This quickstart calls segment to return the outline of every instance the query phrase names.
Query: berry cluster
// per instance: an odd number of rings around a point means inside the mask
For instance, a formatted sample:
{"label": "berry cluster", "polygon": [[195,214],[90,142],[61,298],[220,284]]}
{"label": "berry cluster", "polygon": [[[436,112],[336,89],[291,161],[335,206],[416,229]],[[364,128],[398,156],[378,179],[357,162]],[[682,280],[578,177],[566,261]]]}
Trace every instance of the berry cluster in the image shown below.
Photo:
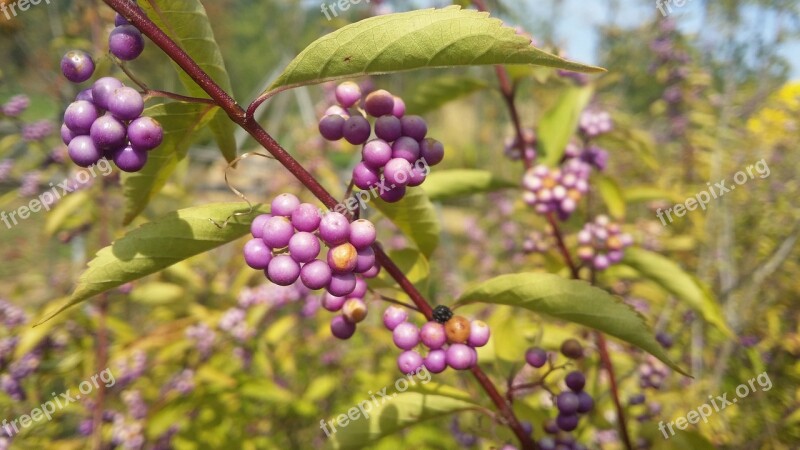
{"label": "berry cluster", "polygon": [[334,317],[330,323],[330,329],[333,336],[343,340],[349,339],[355,333],[357,324],[366,318],[368,311],[364,298],[367,292],[367,284],[361,277],[357,277],[355,287],[351,293],[340,296],[334,295],[329,292],[325,293],[320,302],[323,308],[331,312],[341,312],[341,314]]}
{"label": "berry cluster", "polygon": [[588,190],[588,179],[591,169],[589,165],[579,159],[571,158],[559,168],[550,168],[544,165],[538,165],[531,168],[526,172],[523,178],[523,186],[526,190],[523,195],[523,199],[528,205],[533,206],[537,213],[544,214],[555,212],[562,220],[567,218],[577,207],[577,203]]}
{"label": "berry cluster", "polygon": [[579,131],[585,138],[590,139],[594,138],[609,132],[613,129],[613,123],[610,115],[607,111],[591,108],[587,108],[582,113],[579,119]]}
{"label": "berry cluster", "polygon": [[504,143],[504,154],[510,159],[514,161],[520,160],[524,156],[524,159],[528,161],[532,161],[536,159],[537,153],[537,138],[534,131],[526,128],[522,130],[522,134],[524,146],[524,155],[520,151],[517,136],[507,137]]}
{"label": "berry cluster", "polygon": [[[356,287],[356,273],[369,278],[378,274],[374,250],[370,247],[376,240],[376,229],[370,221],[362,219],[350,223],[345,216],[337,212],[327,212],[324,216],[316,206],[302,202],[294,195],[285,193],[276,197],[271,204],[271,214],[258,215],[251,224],[252,239],[245,244],[244,255],[246,263],[252,268],[264,270],[268,279],[277,285],[286,286],[293,284],[299,278],[308,289],[315,290],[324,288],[334,296],[346,296],[352,293]],[[326,259],[316,259],[321,251],[321,240],[328,248]]]}
{"label": "berry cluster", "polygon": [[589,265],[595,270],[604,270],[613,264],[619,263],[623,257],[623,250],[634,242],[629,234],[622,232],[619,225],[611,222],[607,216],[601,214],[592,222],[587,223],[577,235],[578,245],[577,254],[580,259]]}
{"label": "berry cluster", "polygon": [[30,106],[30,99],[26,95],[20,94],[12,97],[5,103],[0,108],[3,114],[8,117],[18,117]]}
{"label": "berry cluster", "polygon": [[[361,87],[352,82],[344,82],[336,87],[335,96],[339,105],[330,106],[318,124],[320,133],[326,140],[335,141],[343,139],[354,145],[363,145],[361,161],[352,169],[353,184],[362,190],[371,189],[377,186],[388,186],[380,191],[379,195],[385,202],[396,202],[403,198],[407,187],[419,186],[423,183],[431,167],[441,162],[444,156],[444,147],[440,141],[426,137],[428,128],[424,118],[414,115],[405,116],[405,104],[401,99],[384,90],[378,90],[370,93],[363,100],[363,113],[358,105],[362,99]],[[369,140],[373,128],[365,115],[375,117],[374,130],[376,138]]]}
{"label": "berry cluster", "polygon": [[[427,322],[420,328],[408,321],[408,313],[398,306],[390,306],[384,311],[383,322],[387,329],[392,331],[394,344],[403,351],[397,359],[398,368],[404,373],[413,373],[423,366],[432,373],[442,373],[448,366],[456,370],[466,370],[476,365],[478,356],[475,348],[485,346],[490,337],[490,330],[487,324],[479,320],[470,321],[462,316],[454,316],[451,310],[444,306],[437,306],[433,314],[433,320]],[[420,342],[429,350],[424,358],[414,349]]]}

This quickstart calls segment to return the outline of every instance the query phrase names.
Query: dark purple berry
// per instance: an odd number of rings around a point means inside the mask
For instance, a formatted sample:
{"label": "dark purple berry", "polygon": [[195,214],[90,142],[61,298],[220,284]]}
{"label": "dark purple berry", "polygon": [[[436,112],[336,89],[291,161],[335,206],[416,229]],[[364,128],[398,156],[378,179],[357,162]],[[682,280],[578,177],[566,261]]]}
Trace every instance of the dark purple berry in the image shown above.
{"label": "dark purple berry", "polygon": [[343,137],[350,143],[354,145],[360,145],[365,143],[369,138],[371,131],[371,126],[367,119],[359,115],[353,115],[345,121],[343,132]]}
{"label": "dark purple berry", "polygon": [[347,321],[343,316],[337,315],[331,320],[330,327],[332,334],[336,337],[343,340],[349,339],[354,333],[356,329],[356,325],[354,323]]}
{"label": "dark purple berry", "polygon": [[104,109],[108,109],[108,103],[115,90],[123,86],[122,82],[115,78],[111,77],[104,77],[95,81],[92,86],[92,100],[97,107]]}
{"label": "dark purple berry", "polygon": [[367,293],[368,287],[365,281],[362,278],[358,277],[356,279],[356,286],[349,296],[349,297],[354,298],[359,298],[363,299]]}
{"label": "dark purple berry", "polygon": [[431,166],[436,165],[442,161],[444,156],[444,147],[442,143],[437,140],[430,138],[425,138],[420,145],[420,154],[427,164]]}
{"label": "dark purple berry", "polygon": [[144,49],[145,42],[141,32],[132,25],[120,25],[113,29],[109,36],[109,49],[112,54],[123,61],[129,61],[138,57]]}
{"label": "dark purple berry", "polygon": [[446,351],[441,349],[431,350],[424,359],[423,362],[424,366],[432,373],[437,374],[442,372],[446,369],[447,365],[447,355]]}
{"label": "dark purple berry", "polygon": [[354,272],[359,273],[368,278],[374,277],[377,273],[377,269],[375,269],[375,275],[369,276],[370,272],[376,267],[376,258],[374,250],[370,247],[366,247],[357,251],[357,260]]}
{"label": "dark purple berry", "polygon": [[433,320],[439,323],[443,324],[450,320],[453,316],[453,312],[447,306],[439,305],[434,308],[432,315]]}
{"label": "dark purple berry", "polygon": [[120,170],[127,172],[136,172],[142,169],[146,164],[148,157],[146,151],[136,149],[129,145],[127,145],[112,151],[112,157],[114,162]]}
{"label": "dark purple berry", "polygon": [[125,146],[127,138],[126,128],[124,124],[109,114],[105,114],[94,121],[90,129],[90,135],[96,146],[103,151],[115,150]]}
{"label": "dark purple berry", "polygon": [[412,138],[404,136],[395,141],[392,145],[392,158],[402,158],[412,164],[420,158],[420,144]]}
{"label": "dark purple berry", "polygon": [[370,168],[366,163],[360,162],[354,167],[352,176],[353,178],[353,184],[360,189],[367,190],[379,183],[380,179],[378,172],[374,169]]}
{"label": "dark purple berry", "polygon": [[158,121],[149,117],[141,117],[132,121],[128,126],[128,138],[132,146],[138,149],[148,151],[156,148],[163,142],[163,129]]}
{"label": "dark purple berry", "polygon": [[584,391],[582,391],[577,394],[579,403],[577,410],[578,413],[586,413],[592,410],[594,406],[594,401],[592,397]]}
{"label": "dark purple berry", "polygon": [[394,97],[387,90],[377,90],[366,96],[364,107],[368,114],[374,117],[378,117],[392,113],[394,109]]}
{"label": "dark purple berry", "polygon": [[384,201],[388,203],[394,203],[399,201],[405,196],[406,190],[406,186],[390,186],[389,190],[379,192],[379,197]]}
{"label": "dark purple berry", "polygon": [[78,50],[74,50],[66,53],[61,61],[61,69],[64,76],[70,81],[74,83],[81,83],[91,78],[95,68],[94,62],[89,54],[83,51]]}
{"label": "dark purple berry", "polygon": [[[336,312],[340,310],[343,306],[347,298],[343,296],[335,296],[330,294],[326,292],[322,298],[321,305],[327,310],[332,312]],[[322,261],[318,261],[326,267],[330,274],[330,268]],[[301,271],[301,278],[302,276],[302,269]]]}
{"label": "dark purple berry", "polygon": [[62,140],[65,145],[69,145],[69,144],[74,137],[79,136],[71,130],[67,126],[66,124],[62,124],[60,132]]}
{"label": "dark purple berry", "polygon": [[576,429],[579,421],[579,417],[575,413],[571,414],[559,414],[556,419],[556,423],[561,430],[567,432],[572,431]]}
{"label": "dark purple berry", "polygon": [[128,121],[136,119],[141,115],[144,109],[144,101],[140,93],[134,89],[129,87],[122,87],[115,90],[108,100],[108,111],[118,119]]}
{"label": "dark purple berry", "polygon": [[672,347],[674,343],[673,337],[664,332],[660,332],[656,334],[656,339],[664,348],[668,349]]}
{"label": "dark purple berry", "polygon": [[427,174],[430,171],[427,169],[422,169],[415,166],[410,172],[407,186],[412,187],[421,185],[425,181]]}
{"label": "dark purple berry", "polygon": [[392,157],[392,149],[387,142],[382,139],[373,139],[365,144],[362,150],[362,161],[370,168],[377,171],[381,169]]}
{"label": "dark purple berry", "polygon": [[586,380],[584,375],[580,372],[576,371],[572,371],[565,376],[565,382],[568,388],[574,392],[578,392],[582,391],[585,385]]}
{"label": "dark purple berry", "polygon": [[543,423],[543,429],[546,433],[551,434],[557,434],[559,431],[558,425],[554,419],[549,419]]}
{"label": "dark purple berry", "polygon": [[410,137],[418,141],[422,141],[425,137],[428,130],[426,122],[422,117],[415,115],[409,115],[401,118],[402,135]]}
{"label": "dark purple berry", "polygon": [[376,137],[388,142],[393,142],[402,136],[402,128],[400,119],[392,115],[385,115],[377,118],[374,125]]}
{"label": "dark purple berry", "polygon": [[88,136],[77,136],[72,140],[68,146],[68,153],[73,162],[77,165],[83,167],[88,167],[98,162],[103,156],[103,152],[97,148],[92,139]]}
{"label": "dark purple berry", "polygon": [[92,88],[90,87],[79,92],[76,97],[75,99],[76,101],[83,100],[88,101],[93,103],[93,101]]}
{"label": "dark purple berry", "polygon": [[571,414],[576,413],[579,405],[579,400],[578,396],[574,393],[569,391],[565,391],[557,395],[556,401],[556,405],[559,410],[562,414]]}
{"label": "dark purple berry", "polygon": [[128,25],[130,24],[127,19],[126,19],[121,15],[117,13],[115,16],[115,27],[117,26]]}
{"label": "dark purple berry", "polygon": [[356,286],[356,276],[352,273],[334,273],[331,278],[331,280],[327,287],[329,293],[335,296],[346,296],[353,292]]}
{"label": "dark purple berry", "polygon": [[318,128],[321,136],[327,140],[332,141],[339,141],[343,136],[344,127],[346,120],[343,116],[335,114],[324,116],[319,122]]}
{"label": "dark purple berry", "polygon": [[64,123],[74,134],[85,135],[89,134],[91,127],[94,122],[100,115],[100,113],[93,103],[86,101],[77,101],[70,104],[67,108],[64,114]]}

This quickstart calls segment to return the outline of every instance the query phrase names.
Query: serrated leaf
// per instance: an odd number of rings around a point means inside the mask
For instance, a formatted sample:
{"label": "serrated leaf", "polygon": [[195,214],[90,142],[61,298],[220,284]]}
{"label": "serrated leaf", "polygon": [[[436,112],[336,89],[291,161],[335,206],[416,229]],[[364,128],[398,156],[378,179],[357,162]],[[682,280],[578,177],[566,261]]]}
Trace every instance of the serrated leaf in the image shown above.
{"label": "serrated leaf", "polygon": [[540,155],[543,164],[553,167],[558,164],[563,156],[566,147],[576,130],[581,113],[591,99],[593,92],[592,88],[588,86],[582,87],[569,87],[562,94],[556,104],[547,111],[539,122],[537,129],[537,136]]}
{"label": "serrated leaf", "polygon": [[444,395],[425,394],[414,392],[404,392],[396,395],[392,394],[389,399],[377,406],[368,401],[364,406],[365,411],[368,405],[372,409],[368,411],[369,417],[365,419],[362,415],[356,421],[352,421],[345,427],[337,427],[336,432],[330,435],[330,441],[333,447],[339,449],[358,449],[366,447],[384,437],[398,432],[406,428],[422,422],[462,411],[476,408],[478,405],[469,401]]}
{"label": "serrated leaf", "polygon": [[596,177],[598,190],[611,216],[617,219],[621,219],[625,216],[626,205],[624,195],[618,184],[610,177],[604,175],[600,175]]}
{"label": "serrated leaf", "polygon": [[424,189],[430,199],[435,201],[450,198],[490,192],[508,188],[517,188],[519,184],[496,176],[489,171],[469,169],[455,169],[447,170],[432,171],[425,180]]}
{"label": "serrated leaf", "polygon": [[489,18],[487,13],[452,6],[442,9],[427,9],[372,17],[346,26],[316,40],[302,51],[266,91],[270,93],[294,87],[356,76],[413,70],[423,68],[504,64],[531,64],[585,72],[598,72],[602,69],[566,60],[533,47],[528,39],[516,33],[515,29],[504,26],[499,19]]}
{"label": "serrated leaf", "polygon": [[178,210],[150,223],[145,224],[129,232],[124,236],[98,252],[78,281],[77,286],[67,303],[43,321],[48,320],[66,309],[91,297],[126,283],[157,272],[175,263],[205,252],[246,235],[249,231],[249,224],[258,212],[266,212],[255,207],[253,214],[234,216],[225,227],[219,228],[210,219],[221,222],[234,213],[248,210],[247,206],[240,203],[217,203]]}
{"label": "serrated leaf", "polygon": [[688,375],[684,370],[670,360],[665,351],[655,339],[653,331],[647,325],[644,318],[631,307],[607,292],[580,280],[572,280],[546,273],[520,273],[499,276],[484,282],[470,289],[461,296],[457,304],[477,303],[500,304],[522,308],[557,319],[565,320],[590,327],[629,343],[653,355],[678,372]]}
{"label": "serrated leaf", "polygon": [[[151,20],[159,26],[167,35],[178,43],[181,47],[224,91],[233,96],[232,88],[222,55],[217,43],[205,9],[200,0],[148,0],[139,3]],[[229,162],[236,158],[235,124],[220,110],[215,110],[209,126],[223,155]],[[205,91],[198,85],[179,67],[173,63],[181,81],[191,96],[198,97],[208,97]]]}
{"label": "serrated leaf", "polygon": [[217,107],[193,103],[170,102],[153,106],[146,109],[144,115],[154,118],[162,125],[164,132],[163,142],[159,147],[148,154],[148,161],[144,168],[138,172],[123,174],[122,179],[123,190],[126,201],[124,224],[128,224],[141,213],[154,196],[161,190],[179,162],[184,158],[198,130],[208,123]]}
{"label": "serrated leaf", "polygon": [[406,112],[410,114],[423,114],[439,108],[449,102],[469,95],[489,87],[488,83],[480,79],[464,76],[448,76],[450,75],[433,78],[423,81],[415,86],[411,92],[405,95]]}
{"label": "serrated leaf", "polygon": [[725,320],[720,306],[709,291],[701,285],[697,279],[684,271],[675,262],[661,255],[639,248],[627,248],[622,263],[634,269],[646,278],[653,281],[697,312],[708,322],[714,325],[729,337],[734,337]]}
{"label": "serrated leaf", "polygon": [[441,227],[433,205],[424,190],[419,187],[411,187],[407,189],[405,197],[401,201],[394,203],[387,203],[377,198],[370,203],[399,228],[411,240],[428,260],[438,244]]}

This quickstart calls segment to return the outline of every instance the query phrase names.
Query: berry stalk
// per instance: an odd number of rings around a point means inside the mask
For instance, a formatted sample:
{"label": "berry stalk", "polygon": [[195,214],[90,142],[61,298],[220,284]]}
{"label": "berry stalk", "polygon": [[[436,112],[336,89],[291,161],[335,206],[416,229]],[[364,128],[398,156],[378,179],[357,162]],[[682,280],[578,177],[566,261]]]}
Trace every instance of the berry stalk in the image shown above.
{"label": "berry stalk", "polygon": [[[260,144],[266,149],[328,208],[334,208],[338,202],[319,182],[250,116],[246,113],[230,95],[223,89],[175,42],[150,20],[132,3],[127,0],[102,0],[109,6],[131,23],[154,43],[203,89],[220,108],[224,110],[233,121],[244,129]],[[473,374],[503,415],[525,450],[536,448],[530,436],[523,428],[513,411],[498,392],[494,385],[477,365],[472,370]],[[432,310],[429,304],[403,273],[376,243],[373,247],[378,261],[404,290],[428,319],[432,316]]]}

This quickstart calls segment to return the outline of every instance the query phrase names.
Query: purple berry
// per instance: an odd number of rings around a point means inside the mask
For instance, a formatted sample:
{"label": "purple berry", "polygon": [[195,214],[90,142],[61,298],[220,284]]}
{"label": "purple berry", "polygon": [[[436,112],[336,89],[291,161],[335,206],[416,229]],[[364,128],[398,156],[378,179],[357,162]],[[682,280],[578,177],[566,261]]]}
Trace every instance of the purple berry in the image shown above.
{"label": "purple berry", "polygon": [[120,170],[127,172],[136,172],[142,169],[146,164],[148,157],[146,151],[136,149],[129,145],[113,150],[112,157],[113,160]]}
{"label": "purple berry", "polygon": [[379,183],[380,179],[378,172],[374,169],[370,168],[366,163],[360,162],[354,167],[352,175],[353,184],[360,189],[367,190]]}
{"label": "purple berry", "polygon": [[314,290],[321,289],[327,286],[330,282],[332,274],[330,267],[323,261],[319,260],[315,260],[303,265],[300,274],[300,278],[303,284],[309,289]]}
{"label": "purple berry", "polygon": [[91,78],[95,68],[94,62],[89,54],[83,51],[77,50],[66,52],[61,61],[61,69],[64,76],[70,81],[74,83],[81,83]]}
{"label": "purple berry", "polygon": [[362,321],[366,318],[368,311],[366,304],[361,298],[348,298],[342,308],[342,315],[349,321],[353,323],[358,323]]}
{"label": "purple berry", "polygon": [[349,112],[345,109],[338,105],[333,105],[328,107],[322,116],[334,115],[338,115],[346,119],[350,117]]}
{"label": "purple berry", "polygon": [[[333,312],[339,311],[343,306],[347,298],[343,296],[335,296],[330,294],[326,292],[323,297],[321,301],[321,305],[327,310]],[[330,268],[322,261],[318,261],[323,264],[328,268],[328,272],[330,272]],[[302,271],[301,274],[302,277]]]}
{"label": "purple berry", "polygon": [[442,143],[437,140],[430,138],[425,138],[420,145],[420,154],[427,164],[431,166],[438,164],[443,160],[444,154],[444,147]]}
{"label": "purple berry", "polygon": [[394,104],[391,114],[398,118],[402,118],[404,115],[406,110],[406,106],[404,102],[400,97],[393,96]]}
{"label": "purple berry", "polygon": [[116,118],[108,114],[105,114],[94,121],[90,129],[90,135],[96,146],[100,149],[106,151],[118,149],[126,144],[127,134],[125,125]]}
{"label": "purple berry", "polygon": [[128,138],[132,146],[141,150],[152,150],[158,147],[163,142],[163,129],[158,121],[149,117],[141,117],[132,121],[128,126]]}
{"label": "purple berry", "polygon": [[108,109],[108,103],[115,90],[123,86],[121,81],[112,77],[104,77],[95,81],[92,86],[92,100],[97,107],[104,109]]}
{"label": "purple berry", "polygon": [[357,251],[353,245],[348,242],[346,242],[337,246],[330,248],[327,254],[327,261],[333,272],[338,273],[348,273],[353,272],[356,267],[357,259]]}
{"label": "purple berry", "polygon": [[446,358],[448,366],[449,366],[456,370],[464,370],[470,368],[474,363],[474,350],[463,344],[451,344],[446,351]]}
{"label": "purple berry", "polygon": [[134,89],[129,87],[122,87],[115,90],[108,100],[108,109],[117,119],[129,121],[138,118],[142,113],[144,109],[144,101],[140,93]]}
{"label": "purple berry", "polygon": [[594,406],[594,401],[592,397],[584,391],[582,391],[577,394],[579,400],[579,404],[577,410],[578,413],[586,413],[592,410]]}
{"label": "purple berry", "polygon": [[412,138],[404,136],[395,141],[392,146],[392,158],[402,158],[412,164],[420,158],[420,144]]}
{"label": "purple berry", "polygon": [[314,234],[307,232],[296,232],[290,239],[288,245],[289,254],[293,259],[299,263],[308,263],[314,260],[320,252],[320,244],[318,239]]}
{"label": "purple berry", "polygon": [[[357,260],[354,272],[362,274],[365,278],[371,278],[377,275],[376,258],[374,251],[370,246],[357,251]],[[375,271],[374,275],[368,276],[374,267]]]}
{"label": "purple berry", "polygon": [[126,19],[121,15],[118,12],[115,16],[115,27],[117,26],[128,25],[130,24],[127,19]]}
{"label": "purple berry", "polygon": [[262,233],[262,238],[267,246],[273,249],[285,248],[294,234],[294,229],[288,219],[282,216],[273,216],[265,221],[265,224]]}
{"label": "purple berry", "polygon": [[565,382],[568,388],[574,392],[578,392],[582,391],[585,385],[586,380],[584,375],[580,372],[576,371],[571,371],[565,378]]}
{"label": "purple berry", "polygon": [[77,101],[70,104],[65,111],[64,116],[64,123],[74,134],[85,135],[89,134],[90,129],[95,120],[100,116],[100,113],[94,104],[87,101]]}
{"label": "purple berry", "polygon": [[350,143],[354,145],[360,145],[365,143],[369,138],[371,131],[371,127],[369,121],[365,118],[359,115],[355,115],[348,118],[345,122],[343,132],[343,137]]}
{"label": "purple berry", "polygon": [[656,339],[664,348],[668,349],[672,347],[674,343],[673,337],[664,332],[659,332],[655,335]]}
{"label": "purple berry", "polygon": [[363,299],[367,292],[368,287],[366,282],[362,278],[358,277],[356,279],[356,285],[353,291],[349,296],[351,298],[359,298]]}
{"label": "purple berry", "polygon": [[245,245],[243,250],[245,261],[250,268],[262,270],[267,269],[267,268],[272,258],[271,250],[267,247],[261,239],[255,238],[248,241]]}
{"label": "purple berry", "polygon": [[388,142],[393,142],[402,136],[402,129],[400,119],[392,115],[385,115],[376,119],[374,127],[376,136],[381,139]]}
{"label": "purple berry", "polygon": [[408,183],[410,174],[412,167],[410,163],[406,160],[401,158],[394,158],[387,163],[384,169],[384,175],[387,181],[393,185],[403,187]]}
{"label": "purple berry", "polygon": [[547,356],[547,352],[543,349],[536,347],[527,350],[525,356],[526,362],[535,368],[540,368],[544,366],[548,360]]}
{"label": "purple berry", "polygon": [[312,232],[317,230],[321,220],[320,209],[309,203],[300,203],[291,214],[291,220],[293,227],[299,231]]}
{"label": "purple berry", "polygon": [[411,350],[407,350],[399,355],[397,361],[398,367],[402,373],[407,374],[415,373],[422,367],[423,363],[423,358],[415,351]]}
{"label": "purple berry", "polygon": [[349,239],[350,231],[350,224],[346,217],[340,213],[336,212],[329,212],[322,217],[319,227],[319,236],[324,242],[330,246],[335,246],[344,243]]}
{"label": "purple berry", "polygon": [[113,29],[109,36],[109,49],[112,54],[123,61],[130,61],[138,57],[144,49],[145,42],[141,32],[132,25],[120,25]]}
{"label": "purple berry", "polygon": [[66,124],[62,124],[60,132],[62,140],[65,145],[69,145],[73,138],[77,136],[79,136],[67,127]]}
{"label": "purple berry", "polygon": [[[359,271],[360,275],[364,278],[369,278],[369,279],[377,277],[377,276],[380,272],[380,266],[376,264],[375,265],[366,271],[362,272]],[[361,266],[357,264],[357,270],[356,268],[357,272]],[[358,255],[361,256],[361,250]],[[368,250],[372,250],[370,249],[366,249],[363,251]],[[373,255],[374,257],[374,252]]]}
{"label": "purple berry", "polygon": [[334,273],[331,278],[331,280],[327,287],[329,293],[335,296],[347,296],[355,290],[356,282],[356,276],[352,273]]}
{"label": "purple berry", "polygon": [[392,157],[392,149],[386,141],[382,139],[372,139],[365,144],[362,150],[362,161],[370,168],[376,171],[381,169]]}
{"label": "purple berry", "polygon": [[565,391],[557,395],[556,401],[556,405],[559,410],[562,414],[573,414],[577,411],[579,404],[579,399],[577,395],[573,392]]}
{"label": "purple berry", "polygon": [[560,413],[556,419],[556,423],[560,430],[568,432],[576,429],[579,421],[579,417],[575,414],[566,414]]}
{"label": "purple berry", "polygon": [[356,104],[360,99],[362,94],[360,88],[356,83],[348,81],[340,84],[335,88],[335,96],[339,104],[344,108],[348,108]]}
{"label": "purple berry", "polygon": [[272,217],[270,214],[260,214],[254,218],[251,224],[251,235],[255,238],[263,238],[263,229],[265,224],[268,219]]}
{"label": "purple berry", "polygon": [[429,321],[423,325],[420,331],[420,338],[423,344],[432,350],[440,349],[447,341],[447,336],[443,325],[434,321]]}
{"label": "purple berry", "polygon": [[345,118],[337,114],[331,114],[323,117],[319,122],[318,129],[322,137],[329,141],[338,141],[343,137],[343,133],[346,120]]}
{"label": "purple berry", "polygon": [[392,113],[394,109],[394,97],[387,90],[377,90],[367,95],[366,100],[365,98],[364,108],[368,114],[374,117],[378,117]]}
{"label": "purple berry", "polygon": [[84,90],[80,91],[77,95],[75,99],[76,101],[83,100],[88,101],[93,103],[92,87],[91,89],[91,87]]}
{"label": "purple berry", "polygon": [[268,278],[274,283],[281,286],[287,286],[292,284],[298,279],[301,270],[300,265],[289,256],[284,254],[273,257],[268,266],[267,273]]}
{"label": "purple berry", "polygon": [[441,349],[431,350],[428,354],[424,359],[423,363],[427,370],[435,374],[443,372],[447,366],[447,355],[446,351]]}
{"label": "purple berry", "polygon": [[68,144],[68,153],[73,162],[77,165],[83,167],[88,167],[98,162],[103,156],[102,151],[98,149],[92,140],[89,136],[77,136]]}
{"label": "purple berry", "polygon": [[420,335],[420,331],[417,326],[409,322],[402,322],[395,327],[393,331],[393,343],[399,348],[405,350],[409,350],[415,347],[419,343]]}
{"label": "purple berry", "polygon": [[426,177],[429,172],[429,169],[422,169],[418,167],[413,167],[410,173],[409,172],[409,177],[407,186],[412,187],[421,185],[425,181]]}
{"label": "purple berry", "polygon": [[350,223],[350,232],[349,241],[355,248],[360,250],[370,246],[376,241],[376,229],[371,221],[364,219],[360,219]]}
{"label": "purple berry", "polygon": [[384,201],[388,203],[394,203],[401,200],[405,196],[406,190],[406,186],[395,186],[385,191],[379,192],[379,197]]}
{"label": "purple berry", "polygon": [[271,215],[278,216],[290,217],[294,211],[300,204],[300,200],[295,195],[288,193],[283,193],[274,198],[271,204]]}
{"label": "purple berry", "polygon": [[383,322],[386,328],[393,331],[397,326],[404,322],[408,319],[408,315],[405,309],[393,305],[388,307],[385,311],[383,315]]}
{"label": "purple berry", "polygon": [[5,115],[11,117],[18,117],[29,107],[30,103],[29,97],[23,94],[19,94],[12,97],[4,104],[1,106],[0,111]]}
{"label": "purple berry", "polygon": [[490,329],[488,325],[484,322],[480,320],[473,320],[470,324],[471,331],[468,339],[467,344],[472,347],[480,347],[485,346],[488,341],[490,337]]}
{"label": "purple berry", "polygon": [[356,329],[356,325],[354,323],[347,321],[343,316],[337,315],[331,320],[330,327],[332,335],[340,339],[345,340],[350,338],[354,333]]}
{"label": "purple berry", "polygon": [[422,141],[426,136],[428,129],[426,122],[422,117],[415,115],[409,115],[401,118],[402,135],[410,137],[418,141]]}

